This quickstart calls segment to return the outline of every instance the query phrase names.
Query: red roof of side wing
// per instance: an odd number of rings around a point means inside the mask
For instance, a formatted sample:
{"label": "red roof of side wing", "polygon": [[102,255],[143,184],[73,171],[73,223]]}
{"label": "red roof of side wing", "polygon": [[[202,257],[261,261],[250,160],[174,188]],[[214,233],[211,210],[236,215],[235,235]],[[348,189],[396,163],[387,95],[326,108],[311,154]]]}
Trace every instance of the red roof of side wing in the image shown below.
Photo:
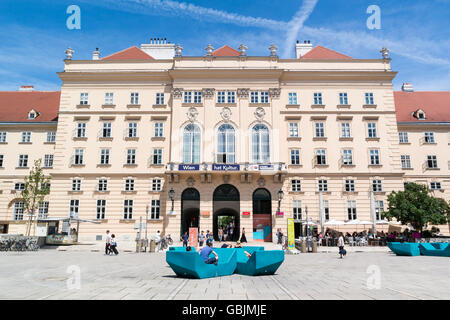
{"label": "red roof of side wing", "polygon": [[352,57],[342,54],[327,48],[321,46],[317,46],[311,50],[301,57],[300,59],[331,59],[329,60],[336,59],[353,59]]}
{"label": "red roof of side wing", "polygon": [[101,59],[102,60],[153,60],[155,59],[137,47],[135,46],[134,46],[118,52],[110,55]]}
{"label": "red roof of side wing", "polygon": [[[409,92],[400,91],[398,92],[394,92],[394,97],[397,122],[450,122],[450,91],[435,91]],[[425,120],[420,120],[413,116],[413,114],[420,109],[424,111],[425,115]]]}
{"label": "red roof of side wing", "polygon": [[215,56],[221,56],[225,57],[234,56],[239,56],[240,54],[240,52],[234,49],[227,45],[225,45],[220,48],[212,52],[212,55]]}
{"label": "red roof of side wing", "polygon": [[[42,122],[57,121],[60,102],[60,91],[50,91],[48,92],[38,91],[28,92],[12,91],[0,92],[0,122]],[[31,110],[34,110],[39,113],[35,119],[28,119],[28,115]]]}

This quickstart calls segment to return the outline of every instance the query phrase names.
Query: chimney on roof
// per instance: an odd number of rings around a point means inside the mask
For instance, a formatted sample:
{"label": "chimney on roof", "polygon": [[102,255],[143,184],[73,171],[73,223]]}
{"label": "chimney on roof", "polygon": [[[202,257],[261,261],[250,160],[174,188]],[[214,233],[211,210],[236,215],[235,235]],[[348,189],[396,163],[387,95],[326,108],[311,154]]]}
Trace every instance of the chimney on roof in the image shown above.
{"label": "chimney on roof", "polygon": [[19,91],[29,92],[30,91],[34,91],[34,86],[32,85],[22,85],[19,89]]}
{"label": "chimney on roof", "polygon": [[99,60],[100,58],[100,52],[98,48],[97,47],[95,51],[93,51],[92,60]]}
{"label": "chimney on roof", "polygon": [[295,49],[296,55],[296,59],[298,59],[305,55],[308,52],[313,48],[313,45],[312,45],[310,40],[304,40],[304,42],[303,43],[299,43],[298,39],[296,45]]}
{"label": "chimney on roof", "polygon": [[142,50],[146,53],[152,57],[156,59],[172,59],[175,55],[175,45],[169,42],[167,42],[167,38],[151,38],[149,44],[141,44],[141,50]]}
{"label": "chimney on roof", "polygon": [[414,89],[412,84],[408,82],[404,82],[406,83],[403,83],[401,88],[403,92],[414,92]]}

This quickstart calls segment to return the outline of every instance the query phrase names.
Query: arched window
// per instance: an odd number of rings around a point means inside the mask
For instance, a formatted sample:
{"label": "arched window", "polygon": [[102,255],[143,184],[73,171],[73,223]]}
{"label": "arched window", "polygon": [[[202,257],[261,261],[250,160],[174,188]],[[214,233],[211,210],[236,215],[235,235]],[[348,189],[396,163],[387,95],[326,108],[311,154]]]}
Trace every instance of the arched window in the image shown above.
{"label": "arched window", "polygon": [[183,137],[183,163],[200,163],[201,141],[201,134],[199,126],[195,124],[189,124],[184,128]]}
{"label": "arched window", "polygon": [[217,150],[216,161],[219,163],[235,163],[235,131],[233,127],[229,124],[223,124],[218,128],[217,141]]}
{"label": "arched window", "polygon": [[267,126],[263,124],[258,124],[253,127],[252,132],[252,163],[266,163],[270,162],[270,147],[269,134],[269,130]]}

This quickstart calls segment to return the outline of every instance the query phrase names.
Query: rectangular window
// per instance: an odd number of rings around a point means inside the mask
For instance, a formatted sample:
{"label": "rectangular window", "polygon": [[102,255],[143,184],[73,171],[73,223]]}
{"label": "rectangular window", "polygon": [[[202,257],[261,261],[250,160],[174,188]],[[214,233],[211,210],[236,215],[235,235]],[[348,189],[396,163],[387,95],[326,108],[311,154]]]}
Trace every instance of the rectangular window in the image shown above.
{"label": "rectangular window", "polygon": [[342,151],[342,164],[345,165],[353,165],[352,150],[350,149],[345,149],[343,150]]}
{"label": "rectangular window", "polygon": [[355,184],[354,180],[350,179],[349,180],[345,180],[345,192],[355,192]]}
{"label": "rectangular window", "polygon": [[25,183],[15,183],[14,188],[15,191],[21,191],[25,189]]}
{"label": "rectangular window", "polygon": [[153,151],[153,155],[152,164],[156,164],[157,165],[162,164],[162,149],[154,149]]}
{"label": "rectangular window", "polygon": [[98,191],[101,192],[106,192],[107,190],[107,185],[108,183],[107,179],[99,179],[98,184]]}
{"label": "rectangular window", "polygon": [[371,149],[370,152],[370,165],[380,165],[379,150],[377,149]]}
{"label": "rectangular window", "polygon": [[7,132],[0,132],[0,143],[6,143],[7,141]]}
{"label": "rectangular window", "polygon": [[125,182],[125,191],[129,192],[134,191],[134,179],[126,179]]}
{"label": "rectangular window", "polygon": [[78,122],[80,123],[77,123],[76,136],[78,138],[85,138],[86,136],[86,123],[82,122]]}
{"label": "rectangular window", "polygon": [[80,93],[80,105],[88,105],[88,93]]}
{"label": "rectangular window", "polygon": [[324,215],[325,221],[328,221],[330,218],[329,204],[329,200],[323,200]]}
{"label": "rectangular window", "polygon": [[300,150],[298,149],[291,149],[291,165],[300,165]]}
{"label": "rectangular window", "polygon": [[317,105],[322,105],[322,93],[318,92],[317,92],[315,93],[314,94],[314,104]]}
{"label": "rectangular window", "polygon": [[105,96],[104,103],[106,105],[113,105],[113,100],[114,94],[111,92],[107,92],[106,94],[105,92]]}
{"label": "rectangular window", "polygon": [[131,93],[130,98],[130,104],[133,105],[138,105],[139,103],[139,93]]}
{"label": "rectangular window", "polygon": [[152,182],[152,191],[161,191],[162,183],[161,179],[153,179]]}
{"label": "rectangular window", "polygon": [[72,191],[81,191],[81,180],[79,179],[73,179],[72,182]]}
{"label": "rectangular window", "polygon": [[289,92],[288,95],[288,104],[291,105],[296,105],[298,104],[297,97],[297,93],[295,92]]}
{"label": "rectangular window", "polygon": [[348,199],[347,204],[348,220],[356,220],[357,218],[356,205],[356,201],[354,200],[349,200]]}
{"label": "rectangular window", "polygon": [[31,141],[31,132],[22,132],[22,137],[21,142],[24,143],[30,143]]}
{"label": "rectangular window", "polygon": [[13,220],[23,220],[24,216],[24,208],[25,204],[23,201],[19,201],[14,203],[14,213],[13,211],[14,216]]}
{"label": "rectangular window", "polygon": [[105,138],[109,138],[111,137],[111,133],[112,123],[108,122],[104,122],[103,125],[101,137]]}
{"label": "rectangular window", "polygon": [[348,100],[347,93],[339,93],[339,104],[342,105],[348,105]]}
{"label": "rectangular window", "polygon": [[0,167],[1,169],[4,165],[4,155],[0,155]]}
{"label": "rectangular window", "polygon": [[234,104],[236,101],[235,96],[235,92],[233,91],[228,91],[227,94],[228,103],[230,104]]}
{"label": "rectangular window", "polygon": [[69,215],[71,218],[76,218],[78,217],[79,209],[79,200],[70,200],[70,204]]}
{"label": "rectangular window", "polygon": [[108,165],[110,162],[110,149],[101,149],[100,162],[101,165]]}
{"label": "rectangular window", "polygon": [[294,192],[301,192],[301,180],[299,179],[292,179],[291,182],[291,191]]}
{"label": "rectangular window", "polygon": [[201,104],[202,102],[202,92],[200,91],[194,91],[194,104]]}
{"label": "rectangular window", "polygon": [[268,104],[269,102],[269,92],[267,91],[262,91],[261,93],[260,91],[260,95],[261,103],[263,103]]}
{"label": "rectangular window", "polygon": [[128,165],[132,165],[136,164],[136,149],[128,149],[127,151],[127,155],[126,164]]}
{"label": "rectangular window", "polygon": [[259,98],[258,92],[256,91],[252,91],[250,95],[250,100],[252,101],[249,101],[253,104],[257,103],[259,102],[258,98]]}
{"label": "rectangular window", "polygon": [[44,156],[44,167],[49,168],[53,167],[53,163],[54,155],[48,155],[48,154]]}
{"label": "rectangular window", "polygon": [[226,92],[224,91],[219,91],[217,97],[217,103],[225,103]]}
{"label": "rectangular window", "polygon": [[124,200],[123,218],[124,220],[128,220],[132,219],[133,211],[133,200]]}
{"label": "rectangular window", "polygon": [[350,138],[351,136],[350,123],[346,122],[342,122],[344,123],[341,123],[341,138]]}
{"label": "rectangular window", "polygon": [[433,190],[441,190],[441,183],[439,182],[430,182],[430,189]]}
{"label": "rectangular window", "polygon": [[160,200],[151,200],[151,217],[149,217],[153,220],[156,220],[160,218]]}
{"label": "rectangular window", "polygon": [[290,122],[289,125],[289,137],[299,137],[299,127],[297,122]]}
{"label": "rectangular window", "polygon": [[293,200],[292,204],[293,210],[293,219],[296,220],[301,220],[302,218],[302,200]]}
{"label": "rectangular window", "polygon": [[192,91],[187,91],[185,92],[184,93],[184,103],[192,103]]}
{"label": "rectangular window", "polygon": [[157,137],[163,137],[164,135],[163,133],[164,123],[160,122],[156,122],[154,126],[154,136]]}
{"label": "rectangular window", "polygon": [[49,143],[55,143],[56,139],[56,132],[54,131],[50,131],[48,132],[47,133],[47,137],[46,142]]}
{"label": "rectangular window", "polygon": [[367,126],[368,134],[368,138],[377,138],[377,132],[376,123],[368,123]]}
{"label": "rectangular window", "polygon": [[74,159],[73,164],[76,165],[83,165],[84,161],[84,149],[75,149]]}
{"label": "rectangular window", "polygon": [[129,138],[135,138],[137,137],[137,133],[138,123],[136,122],[130,122],[128,123],[127,136]]}
{"label": "rectangular window", "polygon": [[328,181],[326,180],[318,180],[318,191],[321,192],[327,192],[328,190]]}
{"label": "rectangular window", "polygon": [[434,155],[428,155],[427,158],[427,168],[431,169],[436,168],[438,168],[437,161],[437,157]]}
{"label": "rectangular window", "polygon": [[399,143],[408,143],[409,141],[408,136],[408,132],[400,132],[398,133],[399,139]]}
{"label": "rectangular window", "polygon": [[105,219],[106,207],[106,200],[97,200],[96,211],[96,219]]}
{"label": "rectangular window", "polygon": [[165,104],[164,97],[165,99],[164,93],[156,93],[156,105],[163,105]]}
{"label": "rectangular window", "polygon": [[18,167],[24,168],[28,167],[28,155],[19,155],[19,158]]}
{"label": "rectangular window", "polygon": [[424,135],[424,142],[427,143],[435,143],[435,141],[434,132],[425,132]]}
{"label": "rectangular window", "polygon": [[379,201],[375,201],[375,213],[376,219],[377,221],[382,219],[382,214],[384,210],[384,202],[381,200],[377,200]]}
{"label": "rectangular window", "polygon": [[374,105],[374,97],[373,93],[365,93],[365,104],[368,105]]}
{"label": "rectangular window", "polygon": [[410,169],[411,167],[410,155],[401,155],[401,165],[403,169]]}
{"label": "rectangular window", "polygon": [[48,215],[49,207],[49,202],[47,201],[41,201],[40,203],[39,201],[38,212],[38,219],[46,219]]}
{"label": "rectangular window", "polygon": [[326,165],[326,150],[324,149],[318,149],[320,150],[316,150],[316,165]]}
{"label": "rectangular window", "polygon": [[322,122],[315,122],[315,137],[317,138],[321,138],[325,137],[324,130],[324,123]]}
{"label": "rectangular window", "polygon": [[382,192],[382,181],[380,180],[373,180],[372,183],[372,191],[375,192]]}

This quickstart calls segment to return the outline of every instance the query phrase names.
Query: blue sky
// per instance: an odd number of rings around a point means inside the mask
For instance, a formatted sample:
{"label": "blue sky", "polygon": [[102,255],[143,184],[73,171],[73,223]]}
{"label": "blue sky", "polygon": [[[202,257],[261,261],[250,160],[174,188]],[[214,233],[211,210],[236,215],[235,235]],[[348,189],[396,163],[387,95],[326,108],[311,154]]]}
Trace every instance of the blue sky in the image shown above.
{"label": "blue sky", "polygon": [[[63,70],[64,50],[69,46],[76,51],[72,59],[90,59],[95,48],[99,46],[102,57],[132,46],[147,43],[151,37],[166,37],[170,42],[179,43],[184,47],[183,55],[204,55],[204,49],[210,42],[215,49],[227,44],[237,48],[242,42],[248,46],[248,55],[268,55],[270,43],[276,43],[280,57],[293,57],[295,40],[310,40],[315,45],[321,45],[356,58],[379,58],[381,46],[386,46],[391,52],[392,68],[399,73],[394,81],[395,89],[400,89],[402,82],[412,82],[416,90],[450,90],[450,29],[447,24],[450,13],[450,0],[428,0],[424,1],[392,0],[381,1],[369,0],[194,0],[187,1],[141,0],[0,0],[0,90],[16,90],[20,85],[33,84],[37,90],[59,90],[61,82],[55,73]],[[81,30],[70,30],[66,27],[67,7],[74,4],[81,8]],[[381,10],[381,30],[369,30],[365,24],[369,16],[366,12],[369,5],[378,5]]]}

